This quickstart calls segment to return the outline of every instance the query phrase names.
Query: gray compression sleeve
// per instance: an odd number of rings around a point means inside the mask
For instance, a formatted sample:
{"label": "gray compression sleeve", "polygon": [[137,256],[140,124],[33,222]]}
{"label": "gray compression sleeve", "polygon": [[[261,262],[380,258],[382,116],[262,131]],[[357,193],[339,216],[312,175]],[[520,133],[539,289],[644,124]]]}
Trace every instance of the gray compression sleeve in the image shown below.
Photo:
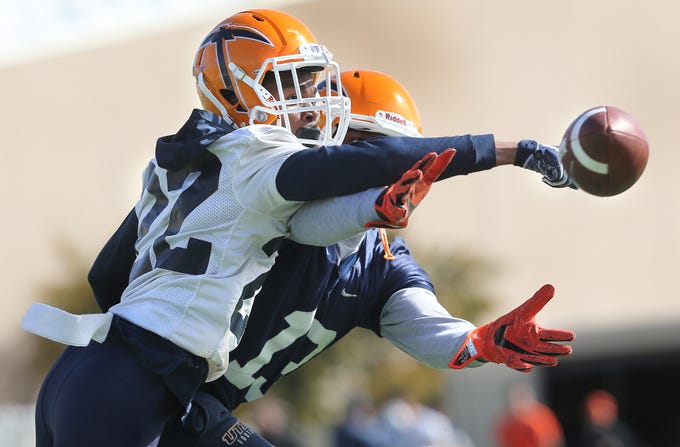
{"label": "gray compression sleeve", "polygon": [[379,220],[373,204],[377,197],[384,188],[376,188],[350,195],[308,202],[289,220],[289,238],[296,242],[309,245],[326,246],[359,234],[365,231],[365,223],[370,221]]}
{"label": "gray compression sleeve", "polygon": [[465,320],[453,317],[438,301],[435,295],[428,290],[420,288],[408,288],[397,291],[389,298],[382,311],[380,321],[381,335],[410,356],[424,364],[434,368],[448,368],[449,363],[464,341],[468,333],[477,326]]}

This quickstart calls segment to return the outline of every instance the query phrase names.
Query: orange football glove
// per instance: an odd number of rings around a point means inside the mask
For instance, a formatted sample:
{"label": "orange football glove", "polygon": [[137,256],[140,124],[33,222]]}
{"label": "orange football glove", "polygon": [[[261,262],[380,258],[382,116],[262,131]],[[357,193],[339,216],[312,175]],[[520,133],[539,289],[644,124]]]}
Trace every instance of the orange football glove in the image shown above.
{"label": "orange football glove", "polygon": [[375,201],[375,210],[381,220],[368,222],[364,224],[366,228],[387,228],[398,229],[405,228],[408,224],[408,220],[412,212],[420,203],[428,193],[432,184],[441,174],[448,165],[455,154],[455,149],[449,148],[439,154],[432,152],[427,154],[410,169],[404,173],[398,181],[385,189]]}
{"label": "orange football glove", "polygon": [[548,284],[543,286],[529,299],[519,307],[493,322],[477,328],[469,333],[464,343],[449,364],[452,369],[462,369],[474,360],[487,361],[504,364],[521,372],[528,372],[532,370],[534,365],[545,366],[556,366],[558,362],[557,356],[569,355],[573,352],[571,346],[553,342],[565,342],[573,340],[576,335],[572,331],[556,329],[545,329],[537,325],[535,319],[536,315],[554,295],[554,287]]}

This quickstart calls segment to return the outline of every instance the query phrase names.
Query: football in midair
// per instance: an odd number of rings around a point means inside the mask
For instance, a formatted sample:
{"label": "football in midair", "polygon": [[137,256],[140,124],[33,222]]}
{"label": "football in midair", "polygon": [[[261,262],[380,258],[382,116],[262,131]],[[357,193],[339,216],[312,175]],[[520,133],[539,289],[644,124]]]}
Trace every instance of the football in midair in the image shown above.
{"label": "football in midair", "polygon": [[649,153],[648,141],[644,131],[634,117],[622,109],[610,106],[598,106],[583,112],[568,127],[563,137],[560,147],[563,164],[573,182],[582,190],[593,195],[604,197],[617,195],[629,189],[641,176],[647,164]]}

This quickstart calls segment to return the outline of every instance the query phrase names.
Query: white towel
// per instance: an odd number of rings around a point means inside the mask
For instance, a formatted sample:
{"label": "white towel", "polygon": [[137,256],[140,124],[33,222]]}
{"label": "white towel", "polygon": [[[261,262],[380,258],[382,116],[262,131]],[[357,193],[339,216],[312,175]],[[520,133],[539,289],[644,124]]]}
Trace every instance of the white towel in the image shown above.
{"label": "white towel", "polygon": [[92,339],[100,343],[105,340],[111,325],[113,314],[109,313],[75,315],[58,308],[41,303],[34,303],[29,308],[22,321],[22,327],[27,331],[60,343],[75,346],[87,346]]}

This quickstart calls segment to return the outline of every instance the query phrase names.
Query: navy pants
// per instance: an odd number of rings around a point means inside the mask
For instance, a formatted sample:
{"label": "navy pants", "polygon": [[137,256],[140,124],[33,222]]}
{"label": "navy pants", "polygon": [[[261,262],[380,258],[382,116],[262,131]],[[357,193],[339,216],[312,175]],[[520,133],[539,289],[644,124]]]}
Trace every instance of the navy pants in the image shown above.
{"label": "navy pants", "polygon": [[[87,347],[68,347],[53,366],[43,382],[36,405],[36,447],[122,447],[145,447],[160,436],[165,426],[181,417],[186,412],[186,405],[205,378],[205,363],[157,336],[120,319],[115,319],[108,337],[104,343],[91,342]],[[173,388],[174,383],[185,390],[184,395]]]}

